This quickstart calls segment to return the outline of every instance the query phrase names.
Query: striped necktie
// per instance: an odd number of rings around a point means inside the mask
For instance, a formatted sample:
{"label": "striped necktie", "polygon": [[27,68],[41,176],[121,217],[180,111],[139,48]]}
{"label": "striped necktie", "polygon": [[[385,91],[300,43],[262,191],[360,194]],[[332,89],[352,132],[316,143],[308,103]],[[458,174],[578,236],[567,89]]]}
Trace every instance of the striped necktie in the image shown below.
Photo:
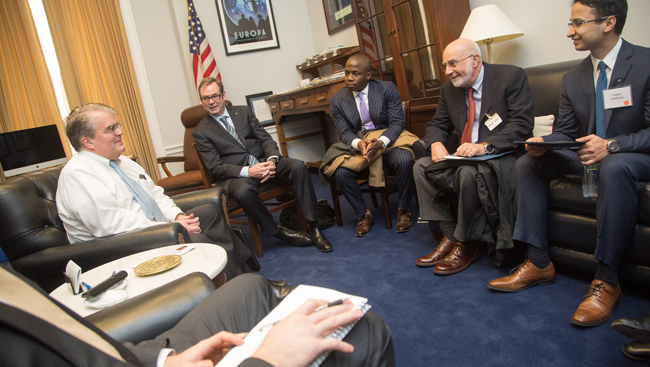
{"label": "striped necktie", "polygon": [[160,208],[153,198],[133,179],[128,176],[121,170],[116,161],[111,160],[109,164],[116,172],[131,192],[138,203],[139,203],[148,219],[155,219],[156,221],[166,223],[168,221]]}
{"label": "striped necktie", "polygon": [[368,110],[367,105],[364,100],[364,94],[363,92],[359,92],[358,94],[360,101],[359,107],[361,116],[362,117],[364,130],[375,130],[376,128],[372,121]]}
{"label": "striped necktie", "polygon": [[[241,147],[245,147],[244,143],[243,142],[240,138],[233,126],[226,120],[228,120],[228,116],[222,116],[220,117],[219,118],[219,122],[223,125],[221,126],[243,146]],[[260,162],[251,154],[249,154],[247,159],[248,163],[251,167]]]}

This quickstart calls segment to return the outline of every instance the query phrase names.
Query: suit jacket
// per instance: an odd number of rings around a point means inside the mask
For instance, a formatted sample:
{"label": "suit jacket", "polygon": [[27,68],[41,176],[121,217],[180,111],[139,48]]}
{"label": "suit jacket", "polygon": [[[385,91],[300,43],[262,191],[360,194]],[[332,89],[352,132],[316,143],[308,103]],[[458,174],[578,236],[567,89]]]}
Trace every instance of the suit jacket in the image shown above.
{"label": "suit jacket", "polygon": [[[610,89],[625,86],[631,86],[632,96],[632,106],[605,110],[606,137],[616,139],[621,145],[620,152],[629,152],[650,153],[650,63],[650,49],[633,45],[623,39],[611,76],[609,85]],[[552,134],[544,137],[544,141],[554,141],[571,140],[591,134],[595,134],[596,130],[595,113],[595,97],[594,72],[591,57],[589,55],[575,68],[563,76],[558,121]]]}
{"label": "suit jacket", "polygon": [[[531,92],[525,72],[520,68],[508,65],[494,65],[483,62],[484,68],[481,108],[479,122],[479,142],[486,142],[492,144],[495,148],[497,153],[513,150],[517,147],[516,140],[525,140],[530,136],[533,129],[534,119]],[[446,146],[450,133],[454,130],[462,137],[468,115],[468,111],[465,88],[454,87],[450,80],[442,85],[440,99],[435,115],[427,125],[423,140],[426,148],[430,148],[431,144],[438,141]],[[486,127],[485,122],[488,118],[486,114],[492,115],[496,112],[503,121],[491,131]]]}
{"label": "suit jacket", "polygon": [[[53,366],[98,366],[155,366],[158,354],[163,345],[156,347],[149,343],[145,343],[135,346],[130,343],[121,344],[75,313],[49,296],[29,280],[12,270],[7,270],[24,281],[26,287],[32,287],[47,297],[56,305],[77,321],[92,330],[115,347],[127,363],[121,362],[38,317],[0,302],[0,361],[5,365],[14,367]],[[269,363],[256,359],[248,359],[241,363],[239,367],[269,367]],[[0,287],[0,299],[3,293]],[[48,315],[42,315],[46,320]]]}
{"label": "suit jacket", "polygon": [[[369,79],[368,101],[369,107],[369,113],[373,123],[377,129],[387,129],[381,136],[386,136],[392,143],[396,140],[404,129],[404,114],[400,97],[397,87],[393,83],[374,79]],[[354,139],[358,138],[357,134],[363,127],[360,115],[356,103],[354,95],[348,88],[343,88],[331,98],[330,107],[340,140],[346,145],[350,145]]]}
{"label": "suit jacket", "polygon": [[260,161],[264,161],[272,156],[281,156],[277,145],[270,135],[262,126],[249,108],[245,106],[226,107],[237,132],[239,136],[244,142],[245,148],[209,114],[197,125],[193,132],[193,136],[200,154],[216,183],[232,178],[238,177],[242,167],[247,166],[247,154],[252,154]]}

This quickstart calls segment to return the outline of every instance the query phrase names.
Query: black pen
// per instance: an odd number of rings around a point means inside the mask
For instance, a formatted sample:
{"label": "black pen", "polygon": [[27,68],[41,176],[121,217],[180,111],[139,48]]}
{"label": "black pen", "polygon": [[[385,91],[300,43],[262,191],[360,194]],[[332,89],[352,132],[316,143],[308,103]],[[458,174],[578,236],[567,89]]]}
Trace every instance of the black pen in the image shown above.
{"label": "black pen", "polygon": [[337,300],[324,305],[322,305],[316,308],[314,311],[315,312],[322,310],[326,308],[332,307],[334,306],[343,304],[346,301],[350,299],[348,298],[342,298],[344,299],[339,299]]}

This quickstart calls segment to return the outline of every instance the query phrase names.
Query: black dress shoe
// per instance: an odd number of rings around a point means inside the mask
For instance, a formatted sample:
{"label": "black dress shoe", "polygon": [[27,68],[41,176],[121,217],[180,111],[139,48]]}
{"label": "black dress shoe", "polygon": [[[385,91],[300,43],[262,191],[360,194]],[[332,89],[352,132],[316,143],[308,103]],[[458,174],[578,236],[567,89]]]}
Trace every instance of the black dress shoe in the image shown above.
{"label": "black dress shoe", "polygon": [[635,340],[647,343],[650,343],[650,315],[645,317],[634,319],[624,318],[616,320],[612,323],[612,327],[617,331],[622,334]]}
{"label": "black dress shoe", "polygon": [[622,350],[625,355],[630,358],[639,361],[646,362],[646,363],[650,362],[650,344],[648,343],[637,341],[632,341],[634,342],[629,342],[622,346]]}
{"label": "black dress shoe", "polygon": [[296,231],[280,226],[278,226],[278,232],[273,236],[282,240],[288,244],[295,247],[305,247],[312,246],[313,242],[311,238],[306,234],[304,232]]}
{"label": "black dress shoe", "polygon": [[315,244],[318,251],[326,253],[332,251],[333,249],[331,242],[326,238],[320,229],[317,221],[315,222],[308,222],[308,229],[309,235]]}

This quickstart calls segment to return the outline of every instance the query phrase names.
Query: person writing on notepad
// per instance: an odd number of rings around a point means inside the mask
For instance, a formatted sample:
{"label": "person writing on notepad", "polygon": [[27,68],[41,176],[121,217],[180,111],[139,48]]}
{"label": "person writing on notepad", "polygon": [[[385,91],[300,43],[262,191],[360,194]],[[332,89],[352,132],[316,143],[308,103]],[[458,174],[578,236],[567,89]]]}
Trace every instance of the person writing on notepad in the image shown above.
{"label": "person writing on notepad", "polygon": [[[260,322],[279,302],[271,285],[263,278],[254,274],[240,275],[219,288],[201,302],[176,325],[158,335],[155,339],[143,341],[137,344],[118,342],[64,306],[54,301],[27,279],[10,270],[0,267],[0,342],[0,359],[4,365],[17,366],[140,366],[173,367],[178,366],[211,367],[220,361],[232,347],[243,344],[245,334]],[[388,327],[378,315],[369,311],[364,315],[349,302],[315,311],[319,306],[326,305],[327,301],[309,300],[270,330],[255,353],[241,363],[239,367],[282,367],[307,366],[324,351],[332,351],[324,362],[323,366],[395,366],[393,345]],[[355,320],[359,320],[343,341],[324,338],[340,327]]]}

